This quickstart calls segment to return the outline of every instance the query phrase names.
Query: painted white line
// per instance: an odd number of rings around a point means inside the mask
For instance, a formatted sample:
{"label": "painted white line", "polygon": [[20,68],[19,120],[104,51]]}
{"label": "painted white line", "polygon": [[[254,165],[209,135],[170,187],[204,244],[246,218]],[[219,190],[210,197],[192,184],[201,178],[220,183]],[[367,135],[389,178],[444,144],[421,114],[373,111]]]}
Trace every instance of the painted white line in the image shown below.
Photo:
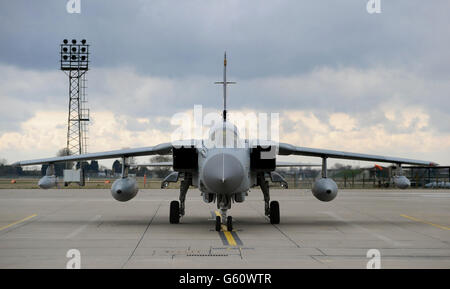
{"label": "painted white line", "polygon": [[323,212],[323,213],[328,215],[355,228],[357,228],[379,239],[388,243],[393,246],[396,246],[401,247],[405,246],[405,243],[395,241],[383,235],[374,232],[360,225],[349,222],[340,216],[333,212]]}
{"label": "painted white line", "polygon": [[69,239],[73,238],[87,228],[91,223],[96,221],[100,219],[101,217],[101,215],[97,215],[95,216],[89,220],[89,222],[84,225],[81,226],[65,237],[65,239]]}

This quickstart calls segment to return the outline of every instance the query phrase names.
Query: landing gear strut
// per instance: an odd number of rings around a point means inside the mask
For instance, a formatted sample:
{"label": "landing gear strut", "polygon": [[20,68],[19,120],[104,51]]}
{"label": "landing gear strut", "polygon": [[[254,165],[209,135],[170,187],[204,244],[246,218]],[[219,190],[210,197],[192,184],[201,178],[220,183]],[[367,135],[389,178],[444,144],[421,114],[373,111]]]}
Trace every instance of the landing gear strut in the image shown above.
{"label": "landing gear strut", "polygon": [[182,180],[180,186],[180,194],[179,198],[180,202],[180,215],[183,216],[185,215],[185,204],[186,194],[190,185],[190,179],[186,180]]}
{"label": "landing gear strut", "polygon": [[268,181],[266,181],[264,177],[264,173],[262,173],[258,175],[258,183],[263,193],[265,205],[265,215],[269,217],[271,224],[279,224],[280,222],[280,212],[279,205],[278,201],[274,201],[270,202],[270,198],[269,185]]}
{"label": "landing gear strut", "polygon": [[258,182],[261,189],[263,193],[265,205],[265,215],[268,216],[270,215],[270,209],[269,204],[270,200],[269,185],[268,181],[265,180],[264,175],[265,174],[261,174],[259,175],[258,176]]}

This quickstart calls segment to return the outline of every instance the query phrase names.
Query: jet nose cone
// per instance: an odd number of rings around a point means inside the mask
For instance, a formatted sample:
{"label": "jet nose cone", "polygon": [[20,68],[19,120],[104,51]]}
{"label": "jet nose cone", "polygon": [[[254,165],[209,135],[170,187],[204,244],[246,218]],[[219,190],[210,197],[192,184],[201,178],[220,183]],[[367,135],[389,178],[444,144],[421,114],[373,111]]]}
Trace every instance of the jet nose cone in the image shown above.
{"label": "jet nose cone", "polygon": [[210,191],[218,193],[230,193],[234,192],[240,185],[244,177],[244,171],[243,166],[239,160],[234,156],[230,154],[226,153],[221,153],[214,155],[207,159],[203,167],[203,180],[204,184]]}

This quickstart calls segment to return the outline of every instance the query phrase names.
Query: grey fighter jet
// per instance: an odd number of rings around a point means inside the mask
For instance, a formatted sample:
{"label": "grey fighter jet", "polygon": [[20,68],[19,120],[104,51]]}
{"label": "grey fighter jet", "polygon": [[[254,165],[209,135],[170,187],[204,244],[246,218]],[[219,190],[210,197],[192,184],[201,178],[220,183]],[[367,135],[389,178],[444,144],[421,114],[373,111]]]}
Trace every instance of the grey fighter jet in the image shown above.
{"label": "grey fighter jet", "polygon": [[155,146],[49,158],[24,161],[20,161],[14,164],[20,166],[48,164],[46,175],[38,181],[40,187],[46,189],[56,186],[57,179],[54,172],[54,164],[60,162],[93,160],[117,158],[122,158],[122,176],[114,182],[111,188],[111,193],[114,199],[123,202],[128,201],[136,196],[138,189],[135,179],[127,175],[130,165],[127,160],[131,157],[154,155],[173,155],[173,162],[158,165],[172,167],[173,172],[164,179],[162,187],[165,187],[168,183],[181,181],[179,201],[174,200],[170,204],[170,223],[177,224],[185,213],[185,203],[187,191],[191,186],[199,189],[205,203],[216,203],[221,215],[216,217],[216,230],[221,230],[223,223],[230,232],[232,228],[232,216],[227,216],[227,212],[231,207],[232,203],[239,203],[244,202],[250,188],[259,186],[263,194],[264,199],[265,213],[272,224],[278,224],[280,220],[280,209],[278,201],[270,201],[269,186],[269,181],[278,182],[282,185],[288,185],[284,178],[275,172],[277,166],[276,155],[296,155],[318,157],[322,159],[322,168],[321,177],[316,180],[312,189],[313,195],[321,201],[326,202],[333,200],[337,195],[338,187],[332,179],[327,177],[327,158],[333,158],[392,163],[398,167],[395,183],[400,188],[407,188],[411,182],[402,174],[401,165],[406,164],[425,166],[435,166],[434,162],[394,157],[301,147],[290,144],[240,138],[237,127],[227,119],[226,99],[227,95],[227,85],[233,83],[227,81],[226,74],[227,62],[225,53],[223,81],[216,83],[223,84],[223,93],[224,107],[220,124],[212,127],[208,139],[194,140],[189,140],[160,144]]}

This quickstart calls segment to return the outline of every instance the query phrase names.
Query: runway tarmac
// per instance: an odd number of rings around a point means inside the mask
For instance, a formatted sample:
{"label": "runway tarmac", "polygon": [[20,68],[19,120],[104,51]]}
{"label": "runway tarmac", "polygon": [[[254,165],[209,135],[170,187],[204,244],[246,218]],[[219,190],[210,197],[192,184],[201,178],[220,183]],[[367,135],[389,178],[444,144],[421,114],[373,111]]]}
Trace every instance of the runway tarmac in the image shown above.
{"label": "runway tarmac", "polygon": [[69,249],[77,249],[80,253],[81,268],[360,268],[364,269],[373,256],[367,257],[368,250],[375,249],[379,251],[381,268],[450,268],[450,190],[341,190],[334,201],[326,204],[316,200],[308,190],[272,190],[270,199],[280,201],[281,224],[272,226],[264,215],[263,196],[259,189],[253,189],[244,203],[234,204],[229,213],[234,218],[234,231],[218,233],[214,229],[215,204],[204,204],[198,190],[189,190],[186,203],[186,216],[182,218],[180,224],[169,224],[169,202],[178,198],[178,190],[141,190],[136,198],[126,203],[117,202],[110,195],[109,190],[0,190],[0,268],[65,268],[71,258],[65,257]]}

